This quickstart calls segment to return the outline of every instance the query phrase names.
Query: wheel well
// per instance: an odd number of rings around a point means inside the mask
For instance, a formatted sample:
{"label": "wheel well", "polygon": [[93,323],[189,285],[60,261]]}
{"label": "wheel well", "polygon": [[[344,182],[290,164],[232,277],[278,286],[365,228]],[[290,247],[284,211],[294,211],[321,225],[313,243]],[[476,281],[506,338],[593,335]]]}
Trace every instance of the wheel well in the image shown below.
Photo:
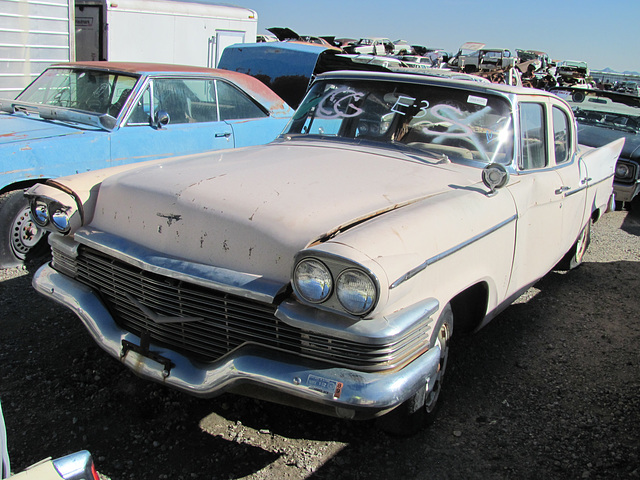
{"label": "wheel well", "polygon": [[486,314],[488,301],[488,286],[484,281],[468,288],[454,297],[450,302],[452,309],[454,318],[455,332],[468,333],[474,330],[480,323]]}
{"label": "wheel well", "polygon": [[32,180],[26,180],[18,182],[13,183],[5,186],[0,189],[0,194],[6,193],[6,192],[28,188],[38,183],[45,183],[48,178],[39,178]]}

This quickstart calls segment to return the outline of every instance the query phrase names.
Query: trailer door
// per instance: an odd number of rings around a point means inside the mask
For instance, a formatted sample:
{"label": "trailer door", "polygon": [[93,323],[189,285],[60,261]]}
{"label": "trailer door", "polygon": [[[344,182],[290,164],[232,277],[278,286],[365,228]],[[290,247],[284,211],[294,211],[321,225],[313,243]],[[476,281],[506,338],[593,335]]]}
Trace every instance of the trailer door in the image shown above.
{"label": "trailer door", "polygon": [[[207,66],[210,68],[216,68],[224,50],[228,46],[238,43],[246,43],[245,36],[246,32],[242,31],[217,30],[215,36],[209,38],[209,57]],[[256,40],[255,39],[250,41],[252,42]]]}
{"label": "trailer door", "polygon": [[103,42],[102,38],[101,17],[101,6],[97,5],[80,5],[76,4],[75,11],[76,43],[76,60],[81,61],[91,61],[106,60],[102,54],[102,48]]}

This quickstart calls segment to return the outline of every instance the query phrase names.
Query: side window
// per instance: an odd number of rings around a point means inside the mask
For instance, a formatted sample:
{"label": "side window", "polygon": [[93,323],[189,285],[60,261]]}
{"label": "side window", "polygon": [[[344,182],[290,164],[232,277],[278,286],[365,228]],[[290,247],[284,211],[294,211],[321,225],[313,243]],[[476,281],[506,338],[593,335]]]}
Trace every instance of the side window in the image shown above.
{"label": "side window", "polygon": [[150,124],[151,104],[150,88],[148,86],[139,98],[128,119],[126,124],[127,126],[148,125]]}
{"label": "side window", "polygon": [[520,108],[521,149],[520,169],[527,170],[538,168],[542,168],[548,165],[545,134],[544,105],[536,103],[521,103]]}
{"label": "side window", "polygon": [[116,117],[119,115],[123,107],[130,95],[137,81],[137,78],[127,76],[119,75],[112,81],[113,89],[111,96],[111,104],[109,107],[108,112],[111,116]]}
{"label": "side window", "polygon": [[221,120],[229,120],[255,118],[268,117],[267,113],[262,110],[255,102],[244,93],[224,81],[219,80],[216,82],[218,89],[218,97],[220,116]]}
{"label": "side window", "polygon": [[570,150],[569,145],[569,120],[565,112],[554,106],[552,112],[553,129],[554,139],[554,146],[555,160],[556,164],[560,164],[569,160],[569,154]]}
{"label": "side window", "polygon": [[161,109],[169,114],[169,124],[181,124],[218,121],[218,116],[214,80],[208,79],[190,79],[167,78],[153,80],[153,113],[150,109],[150,98],[149,89],[147,89],[131,115],[128,125],[140,124],[140,120],[145,116],[145,124],[148,123],[149,115],[155,116]]}

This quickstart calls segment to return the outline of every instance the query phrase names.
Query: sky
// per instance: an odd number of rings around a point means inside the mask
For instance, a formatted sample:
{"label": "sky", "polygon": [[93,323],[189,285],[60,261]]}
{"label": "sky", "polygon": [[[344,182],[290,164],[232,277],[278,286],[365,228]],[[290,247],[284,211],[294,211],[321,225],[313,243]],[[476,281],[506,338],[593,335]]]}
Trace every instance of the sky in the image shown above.
{"label": "sky", "polygon": [[234,0],[223,2],[252,9],[258,13],[258,34],[267,33],[266,27],[287,27],[303,35],[357,38],[371,36],[388,38],[394,41],[401,39],[413,44],[444,49],[455,54],[461,44],[472,41],[485,43],[490,48],[526,49],[546,51],[554,60],[585,60],[592,70],[601,70],[607,67],[619,72],[628,71],[640,72],[640,0],[421,0],[383,0],[352,1],[348,0]]}

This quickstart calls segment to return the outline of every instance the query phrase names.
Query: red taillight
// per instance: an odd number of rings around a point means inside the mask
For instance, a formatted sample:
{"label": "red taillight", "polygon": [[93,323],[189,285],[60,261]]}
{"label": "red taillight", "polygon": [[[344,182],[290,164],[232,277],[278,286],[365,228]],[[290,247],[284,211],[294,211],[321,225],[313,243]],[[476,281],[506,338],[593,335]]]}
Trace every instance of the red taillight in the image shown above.
{"label": "red taillight", "polygon": [[91,472],[93,480],[99,480],[99,477],[97,472],[95,468],[95,466],[92,462],[91,468]]}

